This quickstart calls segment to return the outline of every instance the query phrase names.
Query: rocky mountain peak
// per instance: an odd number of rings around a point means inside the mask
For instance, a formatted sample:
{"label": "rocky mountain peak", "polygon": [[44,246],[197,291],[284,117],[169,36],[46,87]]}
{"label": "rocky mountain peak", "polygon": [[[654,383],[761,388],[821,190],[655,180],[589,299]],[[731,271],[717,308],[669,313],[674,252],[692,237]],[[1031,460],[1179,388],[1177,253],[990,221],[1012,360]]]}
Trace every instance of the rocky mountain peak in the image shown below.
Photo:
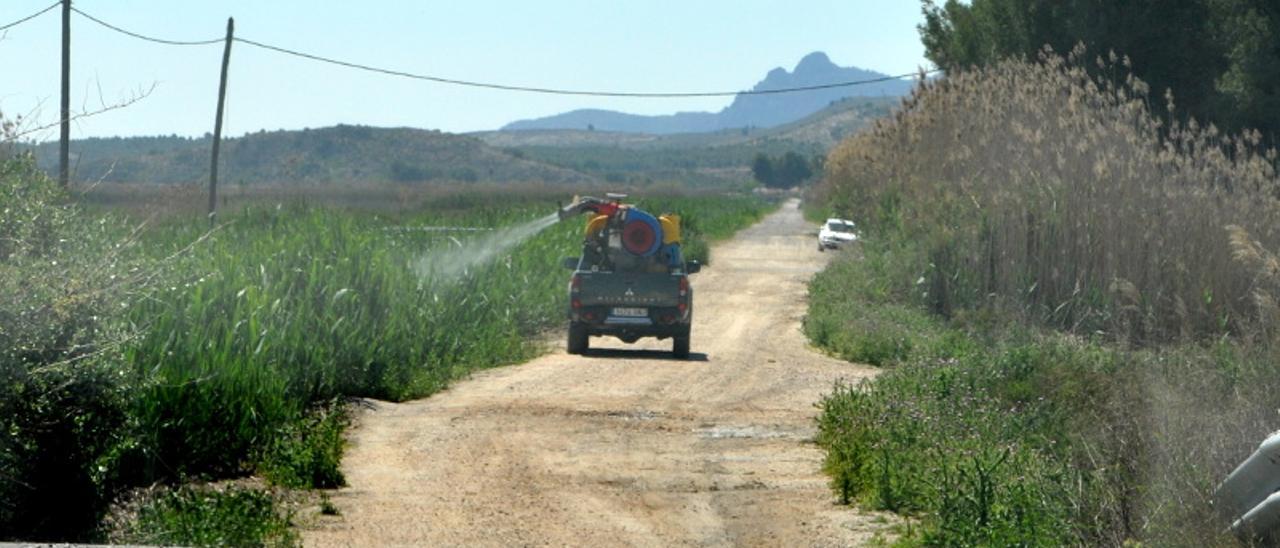
{"label": "rocky mountain peak", "polygon": [[824,52],[819,51],[815,51],[803,57],[795,68],[794,73],[796,74],[816,72],[829,72],[833,69],[840,68],[834,64]]}
{"label": "rocky mountain peak", "polygon": [[[909,92],[912,83],[905,81],[884,81],[870,84],[778,94],[738,95],[730,105],[718,112],[682,112],[669,115],[646,116],[599,110],[579,110],[539,119],[517,121],[505,126],[503,130],[542,129],[592,129],[606,131],[661,134],[716,131],[724,129],[750,127],[767,128],[798,120],[844,98],[852,96],[901,96]],[[781,67],[772,69],[751,89],[768,90],[871,80],[885,75],[855,67],[842,67],[834,63],[824,52],[816,51],[803,56],[791,73]]]}

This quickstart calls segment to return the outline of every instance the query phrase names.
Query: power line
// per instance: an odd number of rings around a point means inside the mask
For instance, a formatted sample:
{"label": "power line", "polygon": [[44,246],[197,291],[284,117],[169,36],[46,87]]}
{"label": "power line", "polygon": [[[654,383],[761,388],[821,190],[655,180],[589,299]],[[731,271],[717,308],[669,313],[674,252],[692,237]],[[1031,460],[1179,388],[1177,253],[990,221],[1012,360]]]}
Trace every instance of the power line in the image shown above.
{"label": "power line", "polygon": [[73,6],[71,10],[84,17],[102,26],[112,30],[138,39],[167,45],[190,46],[209,45],[223,42],[224,38],[215,38],[207,40],[189,41],[181,41],[164,39],[152,37],[133,32],[108,23],[89,14]]}
{"label": "power line", "polygon": [[37,12],[10,23],[0,26],[0,32],[10,28],[26,22],[39,16],[61,5],[62,1],[57,1],[49,6]]}
{"label": "power line", "polygon": [[[232,41],[279,53],[327,64],[369,72],[443,84],[495,90],[560,95],[632,98],[681,98],[722,97],[744,95],[768,95],[860,86],[897,80],[922,74],[926,75],[940,72],[941,69],[861,80],[814,85],[760,90],[670,92],[643,92],[571,89],[507,84],[457,79],[409,72],[336,59],[264,43],[245,38],[234,37]],[[156,38],[129,31],[94,17],[72,6],[73,11],[107,28],[138,39],[169,45],[209,45],[223,42],[222,38],[194,41],[179,41]]]}
{"label": "power line", "polygon": [[[414,79],[446,84],[498,90],[563,95],[644,98],[678,98],[715,97],[745,95],[766,95],[858,86],[895,80],[916,75],[917,73],[882,77],[864,80],[774,89],[756,90],[693,92],[633,92],[565,89],[503,84],[455,79],[382,68],[320,56],[237,37],[233,41],[277,52],[329,64],[366,71]],[[923,74],[938,73],[940,69],[932,69]]]}

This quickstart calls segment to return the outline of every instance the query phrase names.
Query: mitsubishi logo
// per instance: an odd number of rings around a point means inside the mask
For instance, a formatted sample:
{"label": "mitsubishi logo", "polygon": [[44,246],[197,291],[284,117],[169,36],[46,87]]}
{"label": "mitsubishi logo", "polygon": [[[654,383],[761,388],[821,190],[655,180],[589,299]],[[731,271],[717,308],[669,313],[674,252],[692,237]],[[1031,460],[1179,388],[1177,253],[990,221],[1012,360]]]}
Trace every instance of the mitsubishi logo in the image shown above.
{"label": "mitsubishi logo", "polygon": [[625,292],[624,295],[628,297],[633,297],[634,293],[630,287],[628,287]]}

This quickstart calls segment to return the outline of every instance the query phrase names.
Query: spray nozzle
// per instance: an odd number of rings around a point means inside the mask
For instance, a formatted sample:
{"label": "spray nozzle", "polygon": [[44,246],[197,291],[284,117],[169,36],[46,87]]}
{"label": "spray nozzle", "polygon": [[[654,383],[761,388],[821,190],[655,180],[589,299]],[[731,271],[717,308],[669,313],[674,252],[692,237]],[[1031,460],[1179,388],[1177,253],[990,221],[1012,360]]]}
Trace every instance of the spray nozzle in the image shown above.
{"label": "spray nozzle", "polygon": [[[622,205],[617,201],[610,201],[588,196],[584,197],[575,197],[574,201],[566,206],[560,207],[558,214],[560,220],[564,220],[568,218],[582,213],[585,211],[591,211],[603,215],[613,215]],[[626,196],[610,194],[610,197],[617,196]]]}

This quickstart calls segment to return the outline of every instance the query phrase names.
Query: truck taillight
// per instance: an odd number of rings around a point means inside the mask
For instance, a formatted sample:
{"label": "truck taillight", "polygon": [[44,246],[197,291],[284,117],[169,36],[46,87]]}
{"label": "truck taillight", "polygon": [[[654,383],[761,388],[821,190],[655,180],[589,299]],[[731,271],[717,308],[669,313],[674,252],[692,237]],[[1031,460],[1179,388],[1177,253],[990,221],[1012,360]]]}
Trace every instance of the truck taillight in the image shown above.
{"label": "truck taillight", "polygon": [[689,287],[688,278],[683,276],[679,277],[679,296],[683,297],[687,296]]}
{"label": "truck taillight", "polygon": [[576,298],[575,298],[571,300],[571,305],[573,309],[577,309],[581,308],[582,305],[580,300]]}
{"label": "truck taillight", "polygon": [[581,277],[575,274],[571,279],[571,290],[573,293],[577,293],[580,291],[581,281]]}
{"label": "truck taillight", "polygon": [[684,302],[679,302],[677,305],[678,310],[681,315],[682,315],[686,312],[687,308],[687,304]]}

